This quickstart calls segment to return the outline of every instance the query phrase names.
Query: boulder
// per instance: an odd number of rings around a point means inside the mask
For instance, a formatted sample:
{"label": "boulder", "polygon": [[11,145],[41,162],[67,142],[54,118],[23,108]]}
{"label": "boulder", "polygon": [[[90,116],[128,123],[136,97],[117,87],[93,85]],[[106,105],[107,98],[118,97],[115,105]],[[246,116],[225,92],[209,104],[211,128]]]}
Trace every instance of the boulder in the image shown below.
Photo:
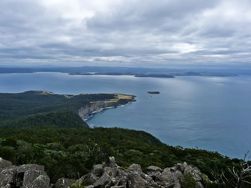
{"label": "boulder", "polygon": [[6,186],[10,184],[14,184],[16,180],[16,168],[14,167],[9,167],[5,169],[3,169],[1,170],[0,175],[0,187],[2,187]]}
{"label": "boulder", "polygon": [[84,185],[82,184],[86,185],[90,185],[94,183],[98,180],[98,177],[93,174],[94,173],[91,173],[87,174],[83,176],[75,182],[77,185]]}
{"label": "boulder", "polygon": [[185,166],[187,166],[187,164],[185,161],[182,165],[182,163],[177,163],[175,166],[175,168],[183,173],[185,169]]}
{"label": "boulder", "polygon": [[23,186],[27,186],[27,187],[33,184],[33,183],[40,175],[47,176],[45,172],[44,171],[36,170],[28,170],[24,172],[23,181]]}
{"label": "boulder", "polygon": [[169,183],[167,184],[173,185],[178,182],[179,182],[179,180],[177,176],[176,175],[175,171],[173,169],[169,168],[165,168],[162,173],[160,178],[162,182]]}
{"label": "boulder", "polygon": [[163,170],[160,168],[156,166],[150,166],[146,168],[147,172],[147,176],[148,175],[155,181],[160,181],[161,179],[161,174]]}
{"label": "boulder", "polygon": [[112,180],[111,176],[107,173],[106,172],[92,185],[95,187],[106,187],[111,185]]}
{"label": "boulder", "polygon": [[104,170],[104,168],[103,164],[96,164],[98,165],[94,165],[93,168],[93,174],[98,177],[99,177],[103,174]]}
{"label": "boulder", "polygon": [[50,180],[48,176],[46,175],[42,175],[38,176],[29,186],[26,187],[29,188],[50,188]]}
{"label": "boulder", "polygon": [[0,172],[1,170],[1,169],[6,168],[12,166],[12,163],[9,161],[5,160],[0,157]]}
{"label": "boulder", "polygon": [[131,172],[140,174],[143,173],[140,165],[138,164],[133,164],[129,166],[127,170]]}
{"label": "boulder", "polygon": [[201,178],[202,175],[198,168],[187,165],[186,167],[185,165],[184,174],[184,175],[188,175],[188,174],[192,175],[196,182],[197,181],[202,181],[202,176]]}
{"label": "boulder", "polygon": [[147,183],[147,181],[142,178],[141,175],[140,175],[137,173],[132,172],[128,174],[128,187],[131,188],[141,188],[146,187]]}
{"label": "boulder", "polygon": [[49,178],[44,170],[44,167],[39,165],[33,164],[29,164],[18,166],[13,166],[11,162],[4,160],[1,157],[0,164],[1,168],[0,169],[0,187],[3,188],[23,187],[24,188],[49,188],[50,186],[50,178]]}

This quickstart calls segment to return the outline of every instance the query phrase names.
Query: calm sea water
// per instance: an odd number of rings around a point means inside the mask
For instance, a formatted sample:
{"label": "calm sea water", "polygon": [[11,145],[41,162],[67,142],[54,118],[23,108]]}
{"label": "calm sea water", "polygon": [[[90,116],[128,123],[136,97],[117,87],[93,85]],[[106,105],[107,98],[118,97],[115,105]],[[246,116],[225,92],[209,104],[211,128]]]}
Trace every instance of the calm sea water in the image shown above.
{"label": "calm sea water", "polygon": [[[246,152],[251,149],[251,77],[180,77],[172,79],[158,78],[137,78],[130,76],[76,76],[60,73],[33,73],[31,74],[0,74],[0,92],[19,92],[29,90],[48,90],[57,93],[71,94],[86,93],[124,93],[136,95],[137,102],[114,109],[107,110],[93,117],[88,122],[91,126],[118,127],[148,131],[165,143],[176,146],[177,145],[185,147],[196,147],[220,152],[232,157],[243,157]],[[155,90],[160,91],[160,95],[151,95],[146,92],[150,90]]]}

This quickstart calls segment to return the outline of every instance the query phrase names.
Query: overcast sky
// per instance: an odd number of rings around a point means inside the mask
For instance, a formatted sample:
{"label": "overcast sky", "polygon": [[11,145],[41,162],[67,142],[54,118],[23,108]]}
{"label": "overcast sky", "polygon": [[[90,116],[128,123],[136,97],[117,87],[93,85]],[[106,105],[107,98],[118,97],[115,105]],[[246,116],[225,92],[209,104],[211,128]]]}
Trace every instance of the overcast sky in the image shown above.
{"label": "overcast sky", "polygon": [[142,66],[163,66],[184,64],[188,65],[192,64],[201,65],[207,64],[212,65],[230,65],[234,64],[241,65],[251,62],[251,0],[0,0],[0,65],[80,65],[93,65]]}

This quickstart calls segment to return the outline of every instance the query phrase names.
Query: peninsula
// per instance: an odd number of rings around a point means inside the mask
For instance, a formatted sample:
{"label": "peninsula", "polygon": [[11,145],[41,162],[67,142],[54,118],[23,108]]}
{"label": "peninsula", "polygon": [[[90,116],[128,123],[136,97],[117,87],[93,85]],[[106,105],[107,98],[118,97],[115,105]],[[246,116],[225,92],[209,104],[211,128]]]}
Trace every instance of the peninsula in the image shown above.
{"label": "peninsula", "polygon": [[80,126],[87,126],[85,121],[96,113],[104,110],[109,108],[113,108],[122,105],[135,101],[135,96],[131,95],[123,94],[81,94],[77,95],[61,94],[56,94],[52,92],[44,91],[27,91],[22,93],[0,93],[0,126],[24,126],[24,127],[33,125],[40,126],[47,125],[56,126],[68,126],[73,118],[74,119],[77,127]]}

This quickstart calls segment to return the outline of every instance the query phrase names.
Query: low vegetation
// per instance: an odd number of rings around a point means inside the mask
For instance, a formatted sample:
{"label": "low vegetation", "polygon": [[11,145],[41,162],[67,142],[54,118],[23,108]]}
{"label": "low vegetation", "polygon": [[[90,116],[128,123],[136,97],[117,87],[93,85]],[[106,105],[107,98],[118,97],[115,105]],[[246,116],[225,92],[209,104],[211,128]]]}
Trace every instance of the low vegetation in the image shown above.
{"label": "low vegetation", "polygon": [[50,128],[43,127],[39,128],[4,128],[0,129],[0,156],[7,160],[11,161],[15,164],[21,164],[32,163],[41,164],[45,166],[48,173],[54,181],[61,177],[78,178],[89,171],[93,165],[107,160],[109,156],[115,156],[119,165],[126,167],[133,163],[138,163],[144,168],[151,165],[163,167],[172,166],[177,163],[186,161],[188,163],[197,166],[203,172],[213,179],[212,172],[222,172],[233,166],[237,166],[239,160],[232,160],[217,153],[208,152],[203,150],[175,148],[164,144],[149,134],[141,131],[137,131],[114,128]]}

